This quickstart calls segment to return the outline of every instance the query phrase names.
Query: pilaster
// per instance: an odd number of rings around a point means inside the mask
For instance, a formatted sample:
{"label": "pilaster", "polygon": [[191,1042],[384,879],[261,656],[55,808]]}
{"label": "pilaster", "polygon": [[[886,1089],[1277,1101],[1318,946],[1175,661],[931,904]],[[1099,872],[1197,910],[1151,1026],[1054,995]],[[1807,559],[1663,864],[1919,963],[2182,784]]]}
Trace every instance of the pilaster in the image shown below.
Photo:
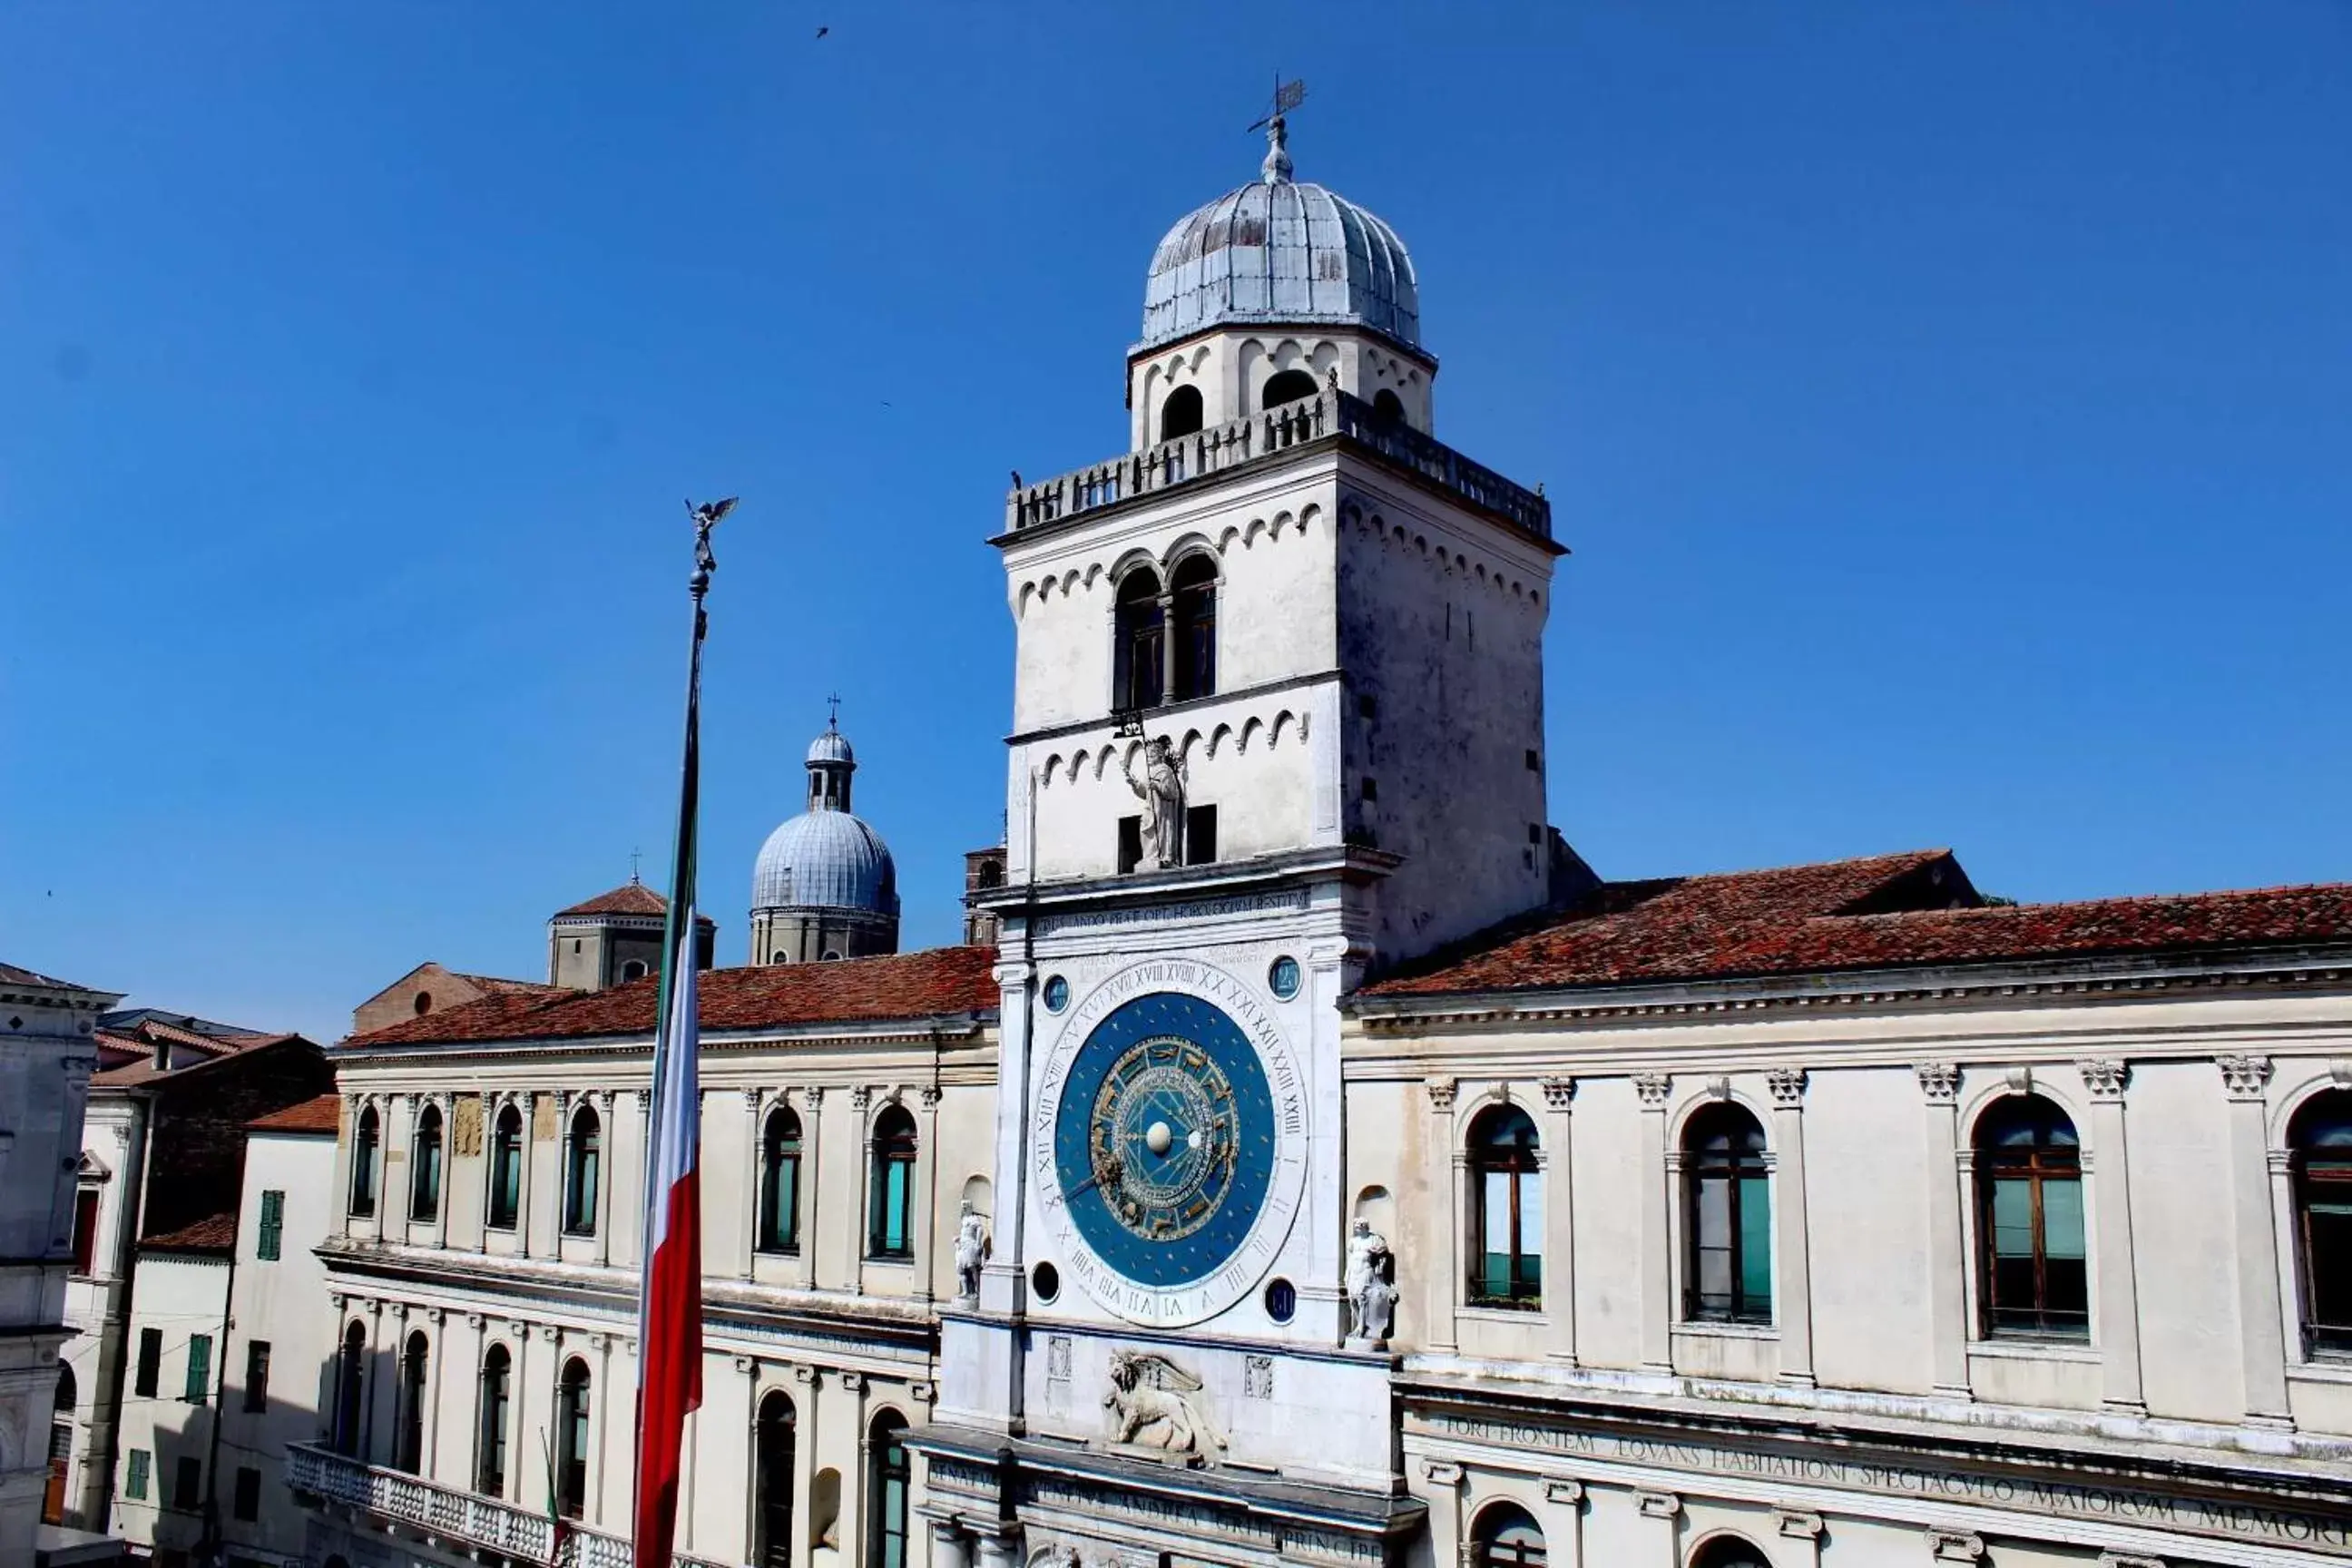
{"label": "pilaster", "polygon": [[1633,1079],[1642,1108],[1641,1245],[1642,1358],[1645,1370],[1672,1372],[1671,1328],[1675,1314],[1671,1294],[1670,1224],[1670,1173],[1667,1167],[1666,1115],[1671,1079],[1666,1074],[1635,1074]]}
{"label": "pilaster", "polygon": [[2216,1058],[2226,1095],[2230,1134],[2231,1187],[2242,1363],[2244,1415],[2248,1425],[2282,1427],[2293,1426],[2285,1373],[2286,1342],[2284,1336],[2280,1269],[2273,1239],[2274,1232],[2266,1130],[2267,1089],[2273,1065],[2266,1056],[2233,1055]]}
{"label": "pilaster", "polygon": [[1577,1363],[1573,1205],[1576,1184],[1573,1173],[1572,1111],[1575,1081],[1566,1077],[1543,1080],[1545,1184],[1544,1197],[1545,1229],[1542,1285],[1548,1355],[1571,1367]]}
{"label": "pilaster", "polygon": [[1768,1076],[1768,1087],[1772,1099],[1778,1190],[1772,1214],[1779,1273],[1777,1307],[1780,1382],[1804,1387],[1815,1385],[1812,1349],[1803,1106],[1808,1077],[1804,1068],[1774,1068]]}
{"label": "pilaster", "polygon": [[1456,1310],[1462,1285],[1457,1249],[1462,1233],[1462,1191],[1466,1172],[1454,1135],[1456,1081],[1451,1079],[1431,1079],[1424,1085],[1431,1110],[1431,1140],[1442,1153],[1441,1175],[1434,1186],[1429,1232],[1433,1247],[1424,1285],[1425,1321],[1423,1342],[1433,1352],[1451,1352],[1456,1347]]}
{"label": "pilaster", "polygon": [[1957,1140],[1957,1103],[1960,1069],[1952,1063],[1927,1062],[1914,1068],[1924,1100],[1924,1173],[1927,1204],[1926,1237],[1933,1388],[1937,1394],[1966,1400],[1972,1396],[1967,1358],[1969,1310],[1961,1206],[1963,1200]]}
{"label": "pilaster", "polygon": [[2101,1352],[2103,1404],[2131,1414],[2144,1412],[2138,1335],[2128,1160],[2125,1125],[2125,1095],[2129,1080],[2128,1064],[2117,1059],[2088,1059],[2077,1064],[2091,1104],[2092,1155],[2095,1163],[2095,1188],[2099,1341]]}

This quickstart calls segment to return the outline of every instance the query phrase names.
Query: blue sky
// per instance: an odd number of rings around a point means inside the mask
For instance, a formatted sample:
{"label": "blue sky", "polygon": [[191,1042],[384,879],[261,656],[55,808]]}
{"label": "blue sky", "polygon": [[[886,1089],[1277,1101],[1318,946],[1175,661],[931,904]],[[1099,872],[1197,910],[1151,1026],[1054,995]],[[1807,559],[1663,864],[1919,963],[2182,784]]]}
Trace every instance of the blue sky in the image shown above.
{"label": "blue sky", "polygon": [[168,1006],[334,1037],[355,1003],[421,960],[533,977],[550,911],[663,861],[675,782],[685,562],[681,496],[743,495],[721,538],[707,693],[704,884],[728,962],[740,961],[751,857],[799,794],[799,757],[836,689],[862,762],[857,803],[898,854],[909,946],[954,940],[961,851],[998,837],[1012,633],[992,551],[1007,469],[1053,473],[1123,447],[1122,370],[1152,245],[1180,215],[1253,174],[1261,146],[1244,132],[1277,68],[1311,83],[1292,137],[1299,169],[1381,213],[1414,251],[1445,439],[1550,494],[1567,543],[1547,656],[1553,818],[1604,875],[1657,875],[1950,844],[1985,889],[2029,900],[2352,878],[2345,628],[2352,623],[2352,8],[2340,4],[1590,4],[1160,8],[1096,4],[310,5],[9,5],[0,20],[0,957]]}

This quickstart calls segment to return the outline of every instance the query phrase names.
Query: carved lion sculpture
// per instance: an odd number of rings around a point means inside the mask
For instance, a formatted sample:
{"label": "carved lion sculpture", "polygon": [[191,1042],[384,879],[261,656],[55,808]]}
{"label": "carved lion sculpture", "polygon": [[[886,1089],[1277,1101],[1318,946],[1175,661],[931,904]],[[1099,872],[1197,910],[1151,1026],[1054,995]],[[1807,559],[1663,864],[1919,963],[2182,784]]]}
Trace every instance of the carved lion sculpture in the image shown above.
{"label": "carved lion sculpture", "polygon": [[1215,1463],[1229,1441],[1209,1415],[1201,1395],[1203,1386],[1200,1380],[1158,1354],[1119,1352],[1113,1354],[1110,1367],[1111,1389],[1102,1402],[1111,1413],[1110,1426],[1113,1441],[1192,1456],[1204,1463]]}

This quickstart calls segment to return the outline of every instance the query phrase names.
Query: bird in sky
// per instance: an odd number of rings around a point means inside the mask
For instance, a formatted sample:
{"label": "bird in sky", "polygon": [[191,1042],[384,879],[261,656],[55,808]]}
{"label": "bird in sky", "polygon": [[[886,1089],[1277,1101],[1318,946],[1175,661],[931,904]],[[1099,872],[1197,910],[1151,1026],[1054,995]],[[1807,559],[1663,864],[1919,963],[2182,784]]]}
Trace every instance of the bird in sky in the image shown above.
{"label": "bird in sky", "polygon": [[814,36],[815,39],[822,39],[829,34],[830,30],[829,26],[819,26]]}

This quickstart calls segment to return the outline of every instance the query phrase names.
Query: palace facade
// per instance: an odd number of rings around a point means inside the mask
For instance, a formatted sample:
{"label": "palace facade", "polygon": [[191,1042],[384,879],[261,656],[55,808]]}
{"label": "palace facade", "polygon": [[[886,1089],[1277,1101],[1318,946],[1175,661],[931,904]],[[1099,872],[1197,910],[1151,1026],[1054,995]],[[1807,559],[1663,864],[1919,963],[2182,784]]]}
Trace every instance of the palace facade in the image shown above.
{"label": "palace facade", "polygon": [[[2019,908],[1989,898],[1939,849],[1736,875],[1604,881],[1547,821],[1542,644],[1561,557],[1549,501],[1441,442],[1412,259],[1385,223],[1295,173],[1279,119],[1258,178],[1182,218],[1151,259],[1141,338],[1128,352],[1129,451],[1011,493],[996,536],[1017,637],[1003,852],[972,858],[968,946],[896,955],[896,869],[846,826],[847,742],[811,751],[811,831],[762,855],[751,965],[702,978],[706,1399],[689,1425],[680,1563],[786,1568],[1159,1568],[1307,1562],[1340,1568],[2039,1568],[2352,1560],[2352,888],[2312,888]],[[320,1429],[289,1461],[312,1564],[624,1562],[645,1101],[655,982],[488,994],[354,1037],[339,1049],[338,1219],[318,1250],[326,1276]]]}

